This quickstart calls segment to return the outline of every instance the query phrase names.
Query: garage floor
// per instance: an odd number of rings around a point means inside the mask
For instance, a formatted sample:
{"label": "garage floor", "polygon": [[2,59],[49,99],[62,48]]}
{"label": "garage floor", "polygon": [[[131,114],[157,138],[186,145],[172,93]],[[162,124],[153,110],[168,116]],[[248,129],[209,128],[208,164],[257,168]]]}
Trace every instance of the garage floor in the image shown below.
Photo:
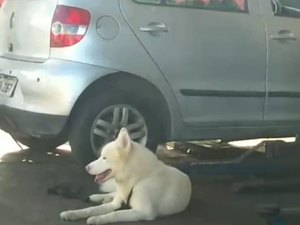
{"label": "garage floor", "polygon": [[[9,153],[4,156],[0,165],[0,224],[7,225],[54,225],[77,224],[85,224],[85,221],[73,222],[64,222],[59,219],[59,213],[64,210],[85,207],[88,205],[78,200],[65,199],[59,196],[48,195],[46,189],[60,183],[71,183],[75,185],[85,185],[91,189],[95,188],[94,184],[72,159],[69,152],[59,151],[53,154],[39,152],[34,154],[30,151],[20,151],[22,152]],[[187,211],[179,215],[160,219],[150,222],[144,224],[179,225],[183,224],[194,225],[262,225],[266,224],[256,213],[254,209],[255,205],[261,203],[271,203],[278,202],[284,205],[293,206],[300,204],[300,194],[295,194],[241,195],[237,195],[230,192],[230,182],[225,179],[210,179],[193,181],[193,195],[190,207]]]}

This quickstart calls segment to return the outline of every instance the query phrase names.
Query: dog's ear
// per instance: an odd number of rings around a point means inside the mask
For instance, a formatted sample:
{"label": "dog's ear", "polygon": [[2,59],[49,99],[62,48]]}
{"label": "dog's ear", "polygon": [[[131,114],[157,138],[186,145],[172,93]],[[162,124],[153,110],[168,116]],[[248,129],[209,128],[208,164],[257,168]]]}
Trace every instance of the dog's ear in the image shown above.
{"label": "dog's ear", "polygon": [[116,140],[116,142],[120,149],[125,150],[129,152],[131,148],[131,143],[132,145],[131,139],[128,132],[126,128],[122,128],[120,131]]}

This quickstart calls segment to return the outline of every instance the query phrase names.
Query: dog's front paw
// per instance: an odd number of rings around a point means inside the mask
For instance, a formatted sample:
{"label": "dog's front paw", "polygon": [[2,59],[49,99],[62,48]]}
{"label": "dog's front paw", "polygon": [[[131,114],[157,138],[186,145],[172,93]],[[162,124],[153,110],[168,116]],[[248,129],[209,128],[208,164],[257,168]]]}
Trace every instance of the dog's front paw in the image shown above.
{"label": "dog's front paw", "polygon": [[113,201],[113,197],[111,196],[107,196],[103,199],[102,203],[104,204],[109,203]]}
{"label": "dog's front paw", "polygon": [[65,211],[60,214],[60,218],[63,220],[70,221],[79,219],[78,218],[78,217],[74,211]]}
{"label": "dog's front paw", "polygon": [[104,204],[107,203],[112,202],[113,198],[113,196],[102,194],[93,194],[95,195],[91,195],[88,197],[88,201],[91,202],[96,203],[100,203]]}
{"label": "dog's front paw", "polygon": [[106,222],[100,217],[102,216],[95,216],[97,217],[92,217],[88,218],[87,223],[89,225],[97,225],[106,224]]}

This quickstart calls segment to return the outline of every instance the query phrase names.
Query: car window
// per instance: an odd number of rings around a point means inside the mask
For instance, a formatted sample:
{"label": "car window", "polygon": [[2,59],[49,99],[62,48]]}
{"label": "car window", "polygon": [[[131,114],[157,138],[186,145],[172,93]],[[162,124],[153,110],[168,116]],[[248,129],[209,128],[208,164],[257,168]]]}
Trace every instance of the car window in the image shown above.
{"label": "car window", "polygon": [[248,12],[247,0],[135,0],[136,2],[143,3],[167,5],[171,6],[184,7],[198,8],[202,9],[213,10],[225,11],[240,12]]}
{"label": "car window", "polygon": [[277,16],[291,17],[300,18],[300,0],[272,0],[272,5],[274,13]]}

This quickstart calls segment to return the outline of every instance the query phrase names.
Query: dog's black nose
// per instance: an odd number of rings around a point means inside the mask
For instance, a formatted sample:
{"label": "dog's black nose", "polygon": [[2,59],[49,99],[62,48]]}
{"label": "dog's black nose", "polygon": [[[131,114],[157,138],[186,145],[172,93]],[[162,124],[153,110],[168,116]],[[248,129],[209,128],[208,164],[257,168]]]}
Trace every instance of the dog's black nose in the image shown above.
{"label": "dog's black nose", "polygon": [[88,173],[90,170],[90,168],[88,164],[85,168]]}

